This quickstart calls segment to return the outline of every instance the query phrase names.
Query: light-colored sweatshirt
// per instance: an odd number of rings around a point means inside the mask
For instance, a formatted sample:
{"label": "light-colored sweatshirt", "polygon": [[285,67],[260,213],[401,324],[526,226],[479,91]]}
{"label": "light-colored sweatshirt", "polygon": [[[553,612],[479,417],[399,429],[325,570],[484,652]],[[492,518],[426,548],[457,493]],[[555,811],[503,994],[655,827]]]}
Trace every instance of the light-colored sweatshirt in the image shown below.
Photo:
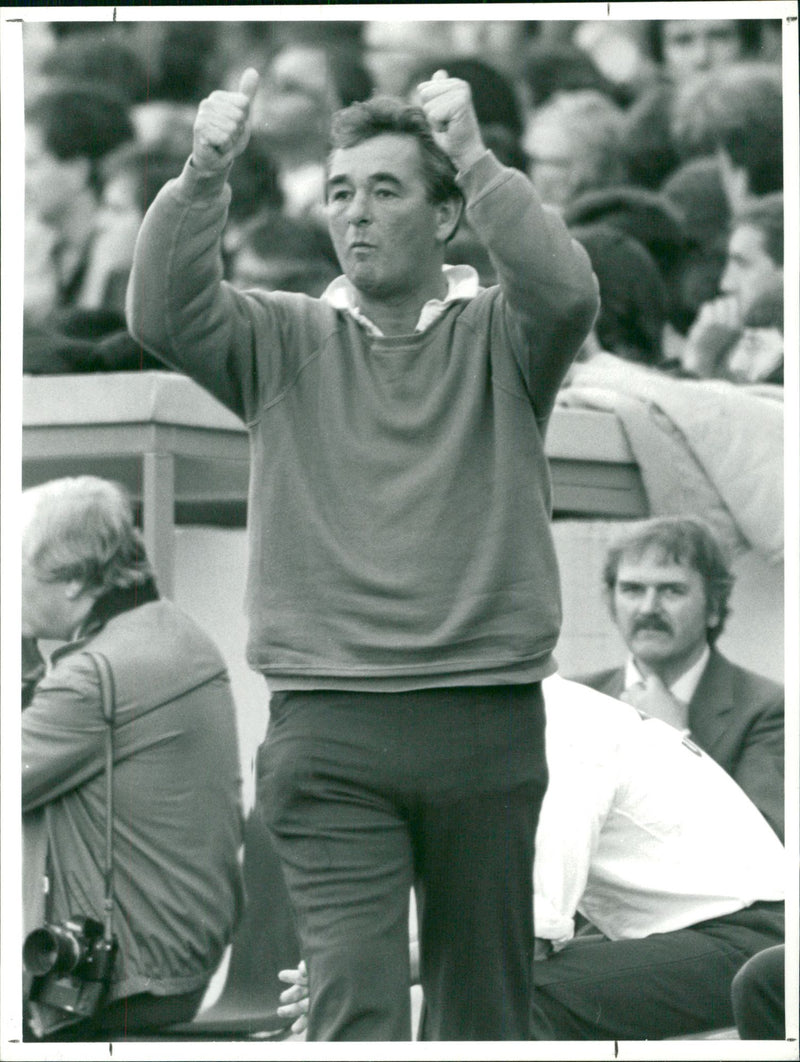
{"label": "light-colored sweatshirt", "polygon": [[558,573],[550,529],[551,487],[542,438],[557,390],[597,311],[597,289],[588,258],[557,217],[544,210],[528,180],[487,153],[459,177],[471,226],[492,253],[500,284],[447,304],[434,322],[413,335],[375,335],[347,311],[301,294],[238,292],[223,281],[219,247],[230,194],[224,176],[199,176],[189,161],[182,175],[159,193],[142,226],[128,296],[129,327],[138,340],[169,364],[186,372],[246,421],[251,439],[248,600],[250,665],[265,674],[272,688],[383,690],[537,681],[554,670],[552,655],[561,621]]}

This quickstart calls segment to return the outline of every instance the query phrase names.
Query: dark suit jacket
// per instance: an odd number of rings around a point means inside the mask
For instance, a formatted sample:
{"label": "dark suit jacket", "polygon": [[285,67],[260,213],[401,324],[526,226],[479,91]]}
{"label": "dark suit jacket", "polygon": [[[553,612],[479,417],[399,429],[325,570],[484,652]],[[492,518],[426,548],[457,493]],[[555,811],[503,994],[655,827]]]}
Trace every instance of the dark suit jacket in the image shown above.
{"label": "dark suit jacket", "polygon": [[[782,839],[784,835],[784,691],[782,686],[732,663],[712,648],[711,655],[689,706],[689,726],[693,740],[728,772],[756,805]],[[580,677],[575,680],[611,696],[618,698],[624,687],[624,666]]]}

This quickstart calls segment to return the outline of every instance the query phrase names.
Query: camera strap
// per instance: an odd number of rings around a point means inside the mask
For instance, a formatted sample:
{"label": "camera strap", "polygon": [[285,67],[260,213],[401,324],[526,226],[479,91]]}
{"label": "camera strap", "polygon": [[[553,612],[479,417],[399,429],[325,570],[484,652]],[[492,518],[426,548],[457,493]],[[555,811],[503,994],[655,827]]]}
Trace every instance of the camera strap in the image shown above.
{"label": "camera strap", "polygon": [[102,710],[106,725],[105,749],[106,809],[105,834],[103,922],[103,938],[106,943],[111,943],[113,936],[113,908],[114,900],[113,877],[113,785],[114,751],[115,693],[113,674],[107,658],[102,653],[87,650],[86,655],[91,659],[97,672],[100,684]]}

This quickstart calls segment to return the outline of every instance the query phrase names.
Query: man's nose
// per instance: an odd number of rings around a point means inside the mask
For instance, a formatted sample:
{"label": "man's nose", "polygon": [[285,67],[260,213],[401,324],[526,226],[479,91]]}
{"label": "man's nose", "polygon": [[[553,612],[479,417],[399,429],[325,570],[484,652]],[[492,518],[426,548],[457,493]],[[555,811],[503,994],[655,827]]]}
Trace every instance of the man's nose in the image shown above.
{"label": "man's nose", "polygon": [[640,602],[640,612],[649,613],[659,610],[660,606],[660,597],[658,589],[655,587],[645,588],[642,594]]}
{"label": "man's nose", "polygon": [[732,271],[729,267],[726,267],[721,276],[719,282],[719,290],[721,294],[726,295],[735,294],[736,290],[735,278],[734,277]]}
{"label": "man's nose", "polygon": [[356,191],[348,205],[347,214],[347,219],[350,223],[357,224],[370,220],[371,215],[369,197],[365,191]]}

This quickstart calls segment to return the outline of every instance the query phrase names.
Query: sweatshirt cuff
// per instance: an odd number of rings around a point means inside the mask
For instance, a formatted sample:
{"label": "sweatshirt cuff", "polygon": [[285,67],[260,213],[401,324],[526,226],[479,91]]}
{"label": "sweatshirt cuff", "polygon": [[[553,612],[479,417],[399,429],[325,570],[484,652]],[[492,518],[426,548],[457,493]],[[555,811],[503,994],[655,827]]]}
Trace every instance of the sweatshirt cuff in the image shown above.
{"label": "sweatshirt cuff", "polygon": [[204,174],[194,166],[191,155],[185,164],[181,174],[177,179],[178,189],[184,197],[192,200],[203,199],[216,199],[221,195],[226,186],[231,167],[217,173]]}
{"label": "sweatshirt cuff", "polygon": [[513,171],[501,164],[491,150],[487,149],[467,170],[457,172],[456,177],[456,182],[462,191],[467,202],[473,201],[492,187],[503,182]]}

